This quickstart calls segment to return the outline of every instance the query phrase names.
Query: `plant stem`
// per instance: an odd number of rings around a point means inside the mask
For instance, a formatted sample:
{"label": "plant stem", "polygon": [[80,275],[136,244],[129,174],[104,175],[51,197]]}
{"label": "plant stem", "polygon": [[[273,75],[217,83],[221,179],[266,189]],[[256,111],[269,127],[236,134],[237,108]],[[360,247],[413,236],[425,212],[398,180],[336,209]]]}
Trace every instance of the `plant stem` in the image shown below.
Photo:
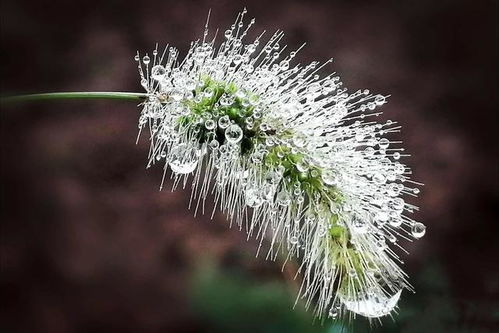
{"label": "plant stem", "polygon": [[46,93],[23,95],[11,96],[3,98],[1,100],[7,103],[12,103],[34,101],[50,100],[67,99],[110,99],[125,100],[140,101],[144,100],[148,95],[144,93],[120,92],[58,92],[56,93]]}

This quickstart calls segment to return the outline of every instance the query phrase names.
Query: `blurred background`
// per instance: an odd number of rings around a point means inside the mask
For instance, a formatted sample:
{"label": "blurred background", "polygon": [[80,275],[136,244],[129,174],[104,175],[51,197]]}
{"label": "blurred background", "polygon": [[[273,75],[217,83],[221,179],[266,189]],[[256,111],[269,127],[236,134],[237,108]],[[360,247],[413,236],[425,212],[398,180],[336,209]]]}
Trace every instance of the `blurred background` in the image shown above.
{"label": "blurred background", "polygon": [[405,247],[412,253],[403,259],[417,294],[403,293],[398,314],[369,329],[369,323],[361,318],[354,323],[316,322],[300,305],[291,312],[297,282],[292,280],[292,266],[281,273],[281,262],[268,262],[254,256],[256,245],[237,230],[230,230],[223,215],[193,217],[188,208],[189,191],[158,191],[162,168],[146,169],[147,135],[136,144],[138,110],[132,101],[60,101],[1,108],[1,232],[0,319],[3,332],[419,332],[499,332],[499,251],[497,121],[497,1],[345,1],[123,1],[1,0],[1,94],[58,91],[141,91],[134,61],[135,50],[152,51],[156,42],[174,44],[184,53],[192,40],[201,36],[208,9],[212,8],[211,27],[225,29],[245,5],[249,16],[258,19],[251,35],[283,28],[291,50],[306,40],[307,46],[297,57],[298,61],[336,59],[326,71],[337,71],[350,91],[366,87],[372,91],[391,95],[382,117],[399,121],[403,127],[402,135],[416,179],[426,184],[417,202],[422,210],[415,217],[427,225],[426,237]]}

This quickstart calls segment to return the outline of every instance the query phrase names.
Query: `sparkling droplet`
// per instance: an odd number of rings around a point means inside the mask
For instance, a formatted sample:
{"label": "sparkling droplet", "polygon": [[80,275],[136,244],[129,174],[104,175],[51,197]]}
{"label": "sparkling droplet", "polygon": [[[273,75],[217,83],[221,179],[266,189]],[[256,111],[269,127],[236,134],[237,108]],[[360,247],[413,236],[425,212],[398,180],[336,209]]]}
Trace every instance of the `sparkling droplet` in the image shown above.
{"label": "sparkling droplet", "polygon": [[259,206],[263,203],[263,199],[259,190],[255,188],[250,188],[246,190],[245,195],[246,204],[251,207],[255,208]]}
{"label": "sparkling droplet", "polygon": [[411,229],[411,234],[416,238],[420,238],[424,236],[426,231],[426,228],[424,224],[418,222],[414,224]]}
{"label": "sparkling droplet", "polygon": [[144,61],[142,62],[146,65],[148,65],[150,62],[150,57],[147,55],[145,55],[142,60]]}
{"label": "sparkling droplet", "polygon": [[289,238],[289,242],[294,245],[297,244],[298,244],[299,240],[297,236],[292,236]]}
{"label": "sparkling droplet", "polygon": [[389,314],[396,306],[400,298],[402,290],[400,290],[392,295],[386,295],[382,290],[378,290],[374,291],[371,291],[364,294],[357,294],[351,297],[345,297],[340,294],[340,299],[347,309],[360,315],[370,318],[378,318]]}
{"label": "sparkling droplet", "polygon": [[243,131],[238,125],[234,124],[228,127],[225,131],[225,135],[226,139],[228,142],[233,144],[237,143],[242,140],[243,135]]}
{"label": "sparkling droplet", "polygon": [[165,76],[166,75],[166,71],[164,67],[161,65],[155,65],[151,70],[151,76],[154,80],[158,81],[162,80]]}
{"label": "sparkling droplet", "polygon": [[385,97],[381,95],[379,95],[375,97],[375,103],[378,105],[383,105],[385,102]]}
{"label": "sparkling droplet", "polygon": [[218,121],[218,126],[222,129],[223,129],[227,128],[230,124],[230,119],[227,115],[220,117]]}
{"label": "sparkling droplet", "polygon": [[336,319],[338,317],[338,313],[333,307],[329,312],[329,317],[333,319]]}
{"label": "sparkling droplet", "polygon": [[179,174],[185,174],[190,173],[195,170],[198,163],[197,149],[185,143],[180,144],[175,146],[171,149],[169,159],[169,165],[172,171]]}
{"label": "sparkling droplet", "polygon": [[385,149],[388,148],[388,147],[390,143],[388,139],[384,138],[380,139],[378,144],[381,149]]}
{"label": "sparkling droplet", "polygon": [[218,149],[219,145],[219,142],[217,140],[213,139],[209,144],[210,148],[213,149]]}
{"label": "sparkling droplet", "polygon": [[173,100],[178,101],[182,100],[182,99],[184,96],[183,91],[179,89],[174,89],[170,92],[170,96]]}
{"label": "sparkling droplet", "polygon": [[283,190],[277,194],[276,200],[279,205],[284,206],[288,206],[291,202],[291,197],[288,192],[287,192]]}

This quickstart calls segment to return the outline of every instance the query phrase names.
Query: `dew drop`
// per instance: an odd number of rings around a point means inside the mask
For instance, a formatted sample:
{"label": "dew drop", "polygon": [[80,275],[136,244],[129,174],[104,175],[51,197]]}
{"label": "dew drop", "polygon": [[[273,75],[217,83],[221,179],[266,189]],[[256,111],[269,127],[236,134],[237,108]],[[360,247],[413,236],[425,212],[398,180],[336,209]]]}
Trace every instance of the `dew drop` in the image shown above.
{"label": "dew drop", "polygon": [[230,118],[226,115],[221,117],[220,117],[218,121],[218,126],[222,129],[226,129],[230,124]]}
{"label": "dew drop", "polygon": [[237,143],[242,140],[243,135],[243,131],[238,125],[234,124],[228,127],[225,131],[225,135],[226,139],[228,142],[233,144]]}
{"label": "dew drop", "polygon": [[170,158],[169,165],[172,171],[179,174],[185,174],[190,173],[195,170],[198,163],[197,149],[185,143],[182,143],[173,147],[170,152]]}
{"label": "dew drop", "polygon": [[276,200],[279,205],[283,206],[287,206],[291,203],[291,199],[290,194],[283,190],[277,194]]}
{"label": "dew drop", "polygon": [[340,299],[347,309],[360,315],[370,318],[378,318],[389,314],[396,306],[400,298],[402,290],[400,290],[392,295],[386,295],[382,290],[377,290],[374,292],[368,292],[364,294],[358,294],[353,297],[345,297],[340,294]]}
{"label": "dew drop", "polygon": [[162,80],[165,76],[166,75],[166,71],[164,67],[161,65],[155,65],[151,70],[151,76],[154,80],[158,81]]}
{"label": "dew drop", "polygon": [[411,229],[411,234],[416,238],[420,238],[424,236],[426,231],[426,229],[425,225],[419,222],[418,222],[414,224]]}
{"label": "dew drop", "polygon": [[263,203],[263,199],[259,190],[255,188],[248,188],[245,192],[245,196],[246,204],[251,207],[255,208],[259,206]]}

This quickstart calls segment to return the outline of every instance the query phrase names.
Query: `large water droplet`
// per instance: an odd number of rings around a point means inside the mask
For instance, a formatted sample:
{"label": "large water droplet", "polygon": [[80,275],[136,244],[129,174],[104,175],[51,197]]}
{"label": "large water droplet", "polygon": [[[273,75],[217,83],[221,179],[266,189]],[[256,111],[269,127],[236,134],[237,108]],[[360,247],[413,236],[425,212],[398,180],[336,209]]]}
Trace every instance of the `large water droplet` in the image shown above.
{"label": "large water droplet", "polygon": [[416,238],[420,238],[424,236],[426,231],[426,228],[424,224],[417,222],[412,226],[411,231],[412,235]]}
{"label": "large water droplet", "polygon": [[225,131],[225,135],[226,139],[228,142],[233,144],[237,143],[242,140],[243,135],[243,131],[238,125],[234,124],[228,127]]}
{"label": "large water droplet", "polygon": [[198,163],[198,158],[197,149],[185,143],[182,143],[173,147],[170,152],[170,160],[169,165],[172,171],[179,174],[185,174],[190,173],[195,170]]}
{"label": "large water droplet", "polygon": [[402,290],[400,290],[392,295],[387,295],[379,289],[374,292],[369,292],[365,294],[360,294],[350,298],[346,298],[340,294],[340,300],[348,310],[363,316],[370,318],[375,318],[387,315],[395,308],[400,298]]}

